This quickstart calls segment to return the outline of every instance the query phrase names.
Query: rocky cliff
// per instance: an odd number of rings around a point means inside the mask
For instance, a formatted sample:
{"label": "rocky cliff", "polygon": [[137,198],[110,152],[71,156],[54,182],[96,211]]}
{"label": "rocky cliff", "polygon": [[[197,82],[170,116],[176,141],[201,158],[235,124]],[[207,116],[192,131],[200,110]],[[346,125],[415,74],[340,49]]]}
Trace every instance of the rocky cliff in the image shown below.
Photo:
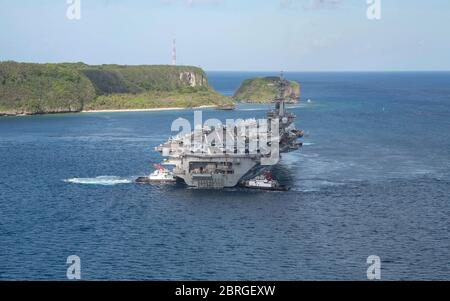
{"label": "rocky cliff", "polygon": [[[277,95],[277,88],[279,83],[281,79],[280,77],[260,77],[256,78],[250,79],[244,81],[234,95],[233,99],[237,101],[249,103],[268,103],[274,100]],[[287,103],[297,103],[300,99],[300,86],[297,82],[293,81],[287,81],[287,87],[284,94],[284,98]]]}
{"label": "rocky cliff", "polygon": [[91,66],[82,63],[74,64],[34,64],[11,62],[0,62],[0,115],[34,114],[72,112],[77,112],[87,109],[140,109],[160,107],[190,107],[204,105],[222,105],[233,102],[216,92],[209,86],[205,72],[199,68],[187,66],[127,66],[113,65]]}

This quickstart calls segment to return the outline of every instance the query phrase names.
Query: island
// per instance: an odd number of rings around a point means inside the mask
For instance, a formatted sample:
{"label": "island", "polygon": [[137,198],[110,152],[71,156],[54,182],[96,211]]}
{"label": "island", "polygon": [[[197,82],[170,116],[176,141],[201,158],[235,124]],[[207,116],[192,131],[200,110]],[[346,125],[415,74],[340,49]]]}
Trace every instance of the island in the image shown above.
{"label": "island", "polygon": [[9,62],[0,62],[0,115],[24,115],[79,112],[86,111],[143,110],[149,109],[209,107],[227,108],[234,105],[233,100],[218,93],[210,86],[205,72],[200,68],[188,66],[146,65],[135,66],[117,65],[104,65],[94,66],[81,63],[41,64]]}
{"label": "island", "polygon": [[281,80],[285,81],[286,87],[283,97],[286,103],[298,103],[300,99],[300,86],[297,82],[285,80],[280,77],[257,77],[259,78],[248,79],[242,82],[242,83],[232,98],[236,101],[246,103],[271,103],[278,94],[278,90],[277,88]]}

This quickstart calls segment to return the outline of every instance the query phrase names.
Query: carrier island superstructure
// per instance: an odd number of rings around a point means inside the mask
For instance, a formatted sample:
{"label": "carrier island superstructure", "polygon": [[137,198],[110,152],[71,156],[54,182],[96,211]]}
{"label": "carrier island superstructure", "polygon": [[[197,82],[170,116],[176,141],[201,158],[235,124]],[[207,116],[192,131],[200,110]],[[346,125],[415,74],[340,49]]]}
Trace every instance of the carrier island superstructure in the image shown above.
{"label": "carrier island superstructure", "polygon": [[156,150],[168,158],[162,163],[167,166],[173,166],[173,172],[174,176],[184,181],[188,186],[203,189],[219,189],[237,186],[242,181],[254,177],[263,169],[269,169],[279,162],[282,153],[298,150],[303,144],[297,140],[303,136],[303,131],[296,129],[294,123],[296,116],[285,108],[284,92],[289,82],[281,76],[278,86],[278,92],[271,109],[267,112],[266,124],[261,124],[261,120],[251,119],[237,121],[233,126],[218,124],[211,126],[197,126],[192,132],[174,137],[165,143],[158,146]]}

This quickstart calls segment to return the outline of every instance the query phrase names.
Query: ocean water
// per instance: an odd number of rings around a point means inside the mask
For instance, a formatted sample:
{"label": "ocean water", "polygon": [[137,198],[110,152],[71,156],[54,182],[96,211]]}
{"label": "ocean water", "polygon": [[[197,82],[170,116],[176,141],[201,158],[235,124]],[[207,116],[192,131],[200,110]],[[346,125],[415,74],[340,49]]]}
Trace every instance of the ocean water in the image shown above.
{"label": "ocean water", "polygon": [[[275,172],[276,178],[293,188],[288,192],[263,192],[234,189],[215,192],[187,189],[181,185],[141,186],[133,184],[133,179],[146,174],[162,159],[152,148],[169,138],[171,121],[180,117],[193,119],[193,111],[77,114],[0,118],[0,280],[20,279],[66,280],[67,256],[79,255],[82,279],[222,280],[366,280],[367,256],[376,255],[382,259],[382,280],[425,279],[450,280],[450,73],[287,73],[285,77],[301,82],[303,102],[290,108],[298,117],[297,126],[306,132],[305,145],[301,151],[284,155]],[[210,83],[224,94],[231,95],[242,79],[274,73],[209,72]],[[204,118],[238,118],[263,117],[268,106],[240,105],[236,111],[203,110]]]}

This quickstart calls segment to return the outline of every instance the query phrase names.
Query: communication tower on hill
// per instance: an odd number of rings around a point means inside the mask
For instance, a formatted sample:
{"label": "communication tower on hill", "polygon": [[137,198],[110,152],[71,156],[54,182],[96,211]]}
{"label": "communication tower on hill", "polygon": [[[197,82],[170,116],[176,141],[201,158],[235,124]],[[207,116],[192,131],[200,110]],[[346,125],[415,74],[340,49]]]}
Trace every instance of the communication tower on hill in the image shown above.
{"label": "communication tower on hill", "polygon": [[175,66],[177,65],[177,60],[176,43],[176,39],[173,39],[172,57],[172,65]]}

